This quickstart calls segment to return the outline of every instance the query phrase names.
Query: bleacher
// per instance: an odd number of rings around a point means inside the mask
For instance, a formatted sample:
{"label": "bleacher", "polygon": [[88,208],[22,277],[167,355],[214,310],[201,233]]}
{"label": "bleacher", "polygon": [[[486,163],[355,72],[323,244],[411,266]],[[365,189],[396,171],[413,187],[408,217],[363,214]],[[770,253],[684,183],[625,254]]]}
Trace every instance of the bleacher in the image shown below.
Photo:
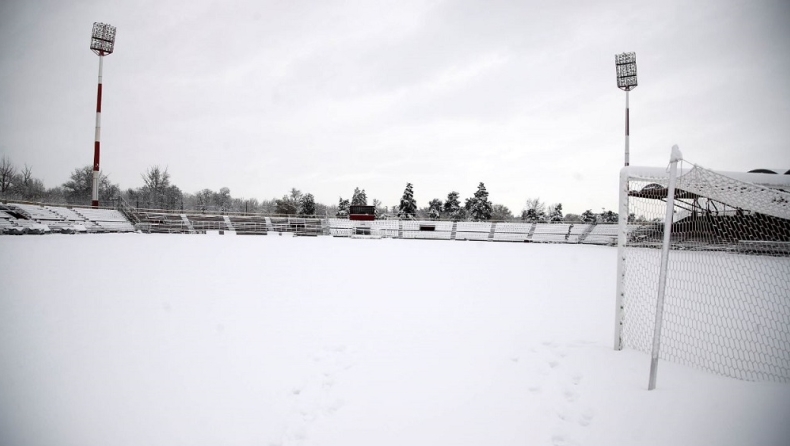
{"label": "bleacher", "polygon": [[23,212],[29,219],[39,221],[59,221],[64,219],[61,216],[51,211],[50,209],[36,205],[24,204],[13,204],[12,207]]}
{"label": "bleacher", "polygon": [[581,243],[586,244],[611,245],[617,245],[618,229],[618,224],[596,224],[591,231],[585,238],[581,240]]}
{"label": "bleacher", "polygon": [[456,233],[455,240],[479,240],[483,241],[488,240],[491,232],[492,223],[488,222],[458,222],[456,228]]}
{"label": "bleacher", "polygon": [[14,233],[17,231],[13,228],[16,228],[15,222],[16,218],[4,210],[0,210],[0,234],[7,233]]}
{"label": "bleacher", "polygon": [[15,223],[17,227],[22,229],[25,233],[32,234],[45,234],[53,231],[46,225],[35,221],[34,220],[16,219]]}
{"label": "bleacher", "polygon": [[86,227],[89,232],[135,232],[134,226],[127,220],[125,216],[115,209],[74,208],[72,210],[77,214],[85,218],[86,222]]}
{"label": "bleacher", "polygon": [[505,241],[522,242],[527,241],[531,230],[533,226],[533,223],[498,223],[496,224],[493,241]]}
{"label": "bleacher", "polygon": [[244,235],[250,235],[255,234],[260,235],[264,235],[268,233],[267,224],[265,218],[261,216],[252,215],[250,216],[231,216],[230,219],[233,226],[237,234]]}
{"label": "bleacher", "polygon": [[179,221],[180,232],[188,233],[189,229],[188,224],[191,224],[195,231],[199,233],[204,233],[207,231],[229,231],[230,229],[227,223],[222,215],[201,214],[192,213],[188,214],[184,214],[189,222],[185,222],[180,215],[174,215],[173,217],[178,219]]}
{"label": "bleacher", "polygon": [[576,223],[571,225],[567,240],[568,243],[579,243],[581,238],[591,229],[591,225],[584,223]]}
{"label": "bleacher", "polygon": [[423,239],[450,240],[452,235],[453,222],[447,221],[401,221],[402,238],[407,239]]}
{"label": "bleacher", "polygon": [[534,231],[530,241],[544,243],[565,243],[567,240],[571,225],[562,223],[536,223]]}
{"label": "bleacher", "polygon": [[353,231],[354,223],[353,221],[347,219],[335,218],[329,218],[329,224],[330,234],[335,237],[350,237]]}
{"label": "bleacher", "polygon": [[292,232],[298,236],[316,236],[323,233],[323,227],[319,218],[293,217],[287,217],[287,232]]}
{"label": "bleacher", "polygon": [[62,207],[45,206],[46,209],[59,216],[61,220],[67,221],[78,222],[84,222],[85,218],[72,210],[68,208]]}
{"label": "bleacher", "polygon": [[382,237],[395,238],[399,236],[399,220],[375,220],[371,222],[371,232]]}
{"label": "bleacher", "polygon": [[[618,224],[497,222],[478,222],[375,220],[362,222],[341,218],[326,219],[282,216],[271,217],[258,215],[223,215],[196,213],[181,214],[176,211],[144,210],[136,209],[128,210],[138,223],[136,228],[119,210],[55,206],[45,206],[23,203],[9,203],[0,206],[0,233],[10,234],[62,232],[132,232],[139,228],[142,232],[165,233],[204,233],[208,231],[234,231],[239,234],[258,234],[263,235],[274,232],[314,236],[324,234],[340,237],[350,237],[355,231],[355,226],[364,225],[363,232],[372,236],[411,239],[499,241],[553,243],[576,243],[606,245],[617,245]],[[633,228],[629,225],[629,233]]]}
{"label": "bleacher", "polygon": [[0,207],[0,229],[6,233],[20,234],[31,233],[37,234],[50,233],[103,232],[129,232],[134,231],[134,227],[117,211],[109,209],[89,209],[71,208],[56,206],[44,206],[26,203],[9,203]]}
{"label": "bleacher", "polygon": [[152,233],[189,233],[189,229],[187,225],[182,219],[180,215],[170,213],[138,210],[134,214],[139,221],[138,226],[143,232]]}

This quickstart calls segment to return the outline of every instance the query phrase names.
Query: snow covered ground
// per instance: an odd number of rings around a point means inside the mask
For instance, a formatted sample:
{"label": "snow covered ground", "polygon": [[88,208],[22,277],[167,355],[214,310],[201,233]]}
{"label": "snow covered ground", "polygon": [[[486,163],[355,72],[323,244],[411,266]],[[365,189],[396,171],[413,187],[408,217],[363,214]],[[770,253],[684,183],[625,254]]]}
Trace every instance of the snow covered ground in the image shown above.
{"label": "snow covered ground", "polygon": [[736,381],[664,361],[660,365],[657,391],[646,391],[650,358],[641,352],[612,350],[616,250],[609,247],[476,242],[188,235],[107,234],[0,237],[0,444],[5,445],[742,445],[790,445],[790,385]]}

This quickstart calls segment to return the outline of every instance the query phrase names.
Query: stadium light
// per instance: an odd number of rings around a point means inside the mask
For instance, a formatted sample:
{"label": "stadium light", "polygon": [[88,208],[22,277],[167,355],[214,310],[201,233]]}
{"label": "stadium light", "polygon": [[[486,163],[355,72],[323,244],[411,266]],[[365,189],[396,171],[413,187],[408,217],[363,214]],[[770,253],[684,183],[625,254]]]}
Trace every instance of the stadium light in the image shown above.
{"label": "stadium light", "polygon": [[91,206],[95,208],[99,206],[98,192],[100,172],[100,136],[102,87],[102,77],[103,57],[113,53],[114,49],[116,31],[116,27],[105,23],[95,22],[93,26],[90,47],[90,49],[99,56],[99,67],[96,118],[93,171],[92,194],[92,199]]}
{"label": "stadium light", "polygon": [[629,166],[629,136],[630,131],[629,126],[629,92],[637,86],[637,72],[636,57],[634,51],[615,55],[615,59],[617,79],[617,86],[626,92],[625,136],[625,166]]}

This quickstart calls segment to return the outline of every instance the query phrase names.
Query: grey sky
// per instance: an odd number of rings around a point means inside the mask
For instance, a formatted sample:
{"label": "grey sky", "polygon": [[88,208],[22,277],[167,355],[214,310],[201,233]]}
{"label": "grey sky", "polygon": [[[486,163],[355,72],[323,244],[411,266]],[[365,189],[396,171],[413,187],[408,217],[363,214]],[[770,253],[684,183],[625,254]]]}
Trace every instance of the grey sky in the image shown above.
{"label": "grey sky", "polygon": [[318,201],[333,205],[341,195],[348,199],[356,185],[390,206],[396,204],[407,182],[413,182],[419,206],[455,190],[467,198],[483,180],[493,201],[519,211],[528,197],[563,203],[567,213],[616,207],[618,174],[623,158],[624,95],[615,85],[614,54],[636,51],[640,84],[631,94],[631,164],[664,166],[672,144],[678,143],[687,159],[715,169],[743,171],[758,167],[790,167],[790,1],[761,1],[417,1],[336,1],[7,1],[0,3],[0,152],[19,165],[28,164],[48,188],[63,183],[75,167],[92,164],[98,58],[88,48],[92,22],[101,21],[118,26],[116,52],[105,59],[102,128],[102,171],[123,188],[142,186],[140,173],[154,164],[168,167],[174,182],[186,192],[228,186],[235,197],[266,199],[285,194],[292,186],[315,195]]}

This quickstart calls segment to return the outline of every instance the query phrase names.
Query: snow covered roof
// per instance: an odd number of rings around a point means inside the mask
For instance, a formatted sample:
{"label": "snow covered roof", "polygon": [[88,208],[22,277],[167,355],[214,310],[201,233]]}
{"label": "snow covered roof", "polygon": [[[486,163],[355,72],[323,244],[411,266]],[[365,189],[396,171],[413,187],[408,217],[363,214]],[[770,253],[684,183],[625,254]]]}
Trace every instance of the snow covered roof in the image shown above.
{"label": "snow covered roof", "polygon": [[[714,200],[736,208],[745,209],[784,219],[790,219],[790,175],[765,174],[759,173],[718,172],[695,166],[691,169],[679,172],[676,188],[675,198],[689,198],[702,197]],[[621,180],[636,179],[654,182],[665,186],[669,174],[662,168],[629,167],[621,168]],[[629,195],[647,198],[666,198],[667,190],[659,187],[647,188],[635,193],[629,192]]]}
{"label": "snow covered roof", "polygon": [[[717,171],[712,171],[721,175],[740,181],[775,188],[790,189],[790,175],[739,172]],[[621,178],[642,179],[648,181],[668,180],[668,169],[664,167],[627,166],[622,168],[620,172]],[[682,173],[679,167],[679,177],[691,171],[691,168],[683,169]]]}

